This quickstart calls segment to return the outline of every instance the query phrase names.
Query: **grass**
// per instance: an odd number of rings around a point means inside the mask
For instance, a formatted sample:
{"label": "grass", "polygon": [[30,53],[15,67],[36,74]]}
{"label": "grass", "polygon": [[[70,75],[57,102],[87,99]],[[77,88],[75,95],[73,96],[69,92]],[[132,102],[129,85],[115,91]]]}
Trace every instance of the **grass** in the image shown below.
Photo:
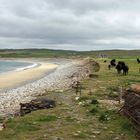
{"label": "grass", "polygon": [[68,116],[64,119],[68,122],[72,122],[77,121],[75,119],[70,116]]}
{"label": "grass", "polygon": [[108,119],[109,121],[108,116],[109,118],[108,113],[104,112],[101,112],[99,117],[99,121],[108,121]]}
{"label": "grass", "polygon": [[56,121],[57,119],[57,117],[55,116],[49,115],[47,116],[43,115],[45,116],[41,116],[35,121],[40,122],[47,122]]}
{"label": "grass", "polygon": [[92,100],[91,99],[91,104],[99,104],[98,100],[97,99],[96,100],[94,96]]}
{"label": "grass", "polygon": [[5,57],[9,58],[11,57],[18,58],[22,58],[37,57],[35,58],[42,57],[40,58],[53,57],[72,58],[90,57],[96,58],[99,57],[100,54],[104,54],[108,56],[108,58],[113,58],[128,59],[139,57],[140,51],[140,50],[115,50],[99,51],[87,51],[83,52],[77,51],[61,50],[57,50],[41,49],[25,49],[17,50],[12,49],[2,50],[1,48],[0,53],[0,57]]}
{"label": "grass", "polygon": [[[94,134],[93,135],[93,131],[100,131],[101,133],[94,138],[96,140],[111,140],[117,137],[124,140],[136,140],[135,133],[136,133],[133,128],[133,124],[127,119],[119,114],[118,113],[119,108],[120,110],[120,105],[115,105],[111,103],[101,102],[102,101],[108,101],[110,99],[116,103],[120,87],[125,88],[130,84],[140,82],[140,73],[138,72],[139,66],[136,61],[136,57],[133,60],[133,56],[127,57],[128,51],[124,58],[121,57],[121,51],[118,55],[115,51],[113,52],[108,51],[109,56],[113,56],[115,58],[120,58],[116,61],[123,60],[128,64],[130,68],[129,75],[126,76],[118,75],[115,69],[113,68],[109,71],[107,66],[108,66],[110,59],[107,59],[107,63],[102,62],[106,59],[95,59],[100,63],[101,70],[95,73],[96,77],[83,80],[82,83],[83,88],[82,91],[82,95],[79,100],[75,100],[76,95],[72,89],[69,90],[62,93],[58,93],[52,92],[47,93],[47,98],[58,97],[56,101],[60,101],[63,103],[57,105],[55,109],[41,110],[35,111],[22,117],[18,117],[14,118],[8,120],[6,124],[6,129],[0,132],[0,140],[18,140],[16,139],[25,140],[51,140],[56,138],[54,137],[61,137],[65,139],[76,140],[82,139],[87,140],[93,139]],[[44,58],[47,53],[40,50],[39,52],[34,50],[33,52],[27,51],[28,53],[33,55],[38,56],[44,53]],[[77,104],[80,102],[85,102],[89,100],[91,100],[88,105],[84,106]],[[138,53],[134,51],[132,54],[136,56]],[[19,50],[19,57],[22,54]],[[97,52],[93,57],[99,54]],[[92,55],[92,51],[89,55]]]}
{"label": "grass", "polygon": [[93,114],[91,115],[94,115],[99,112],[99,110],[98,106],[92,106],[89,112]]}

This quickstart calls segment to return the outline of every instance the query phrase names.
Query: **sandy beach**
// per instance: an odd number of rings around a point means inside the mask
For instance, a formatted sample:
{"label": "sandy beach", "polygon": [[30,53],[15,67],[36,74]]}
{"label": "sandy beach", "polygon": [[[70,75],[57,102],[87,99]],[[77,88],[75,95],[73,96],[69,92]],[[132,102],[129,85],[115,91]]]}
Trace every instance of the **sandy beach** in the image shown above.
{"label": "sandy beach", "polygon": [[48,72],[53,69],[57,68],[57,65],[52,63],[42,62],[38,62],[30,61],[33,63],[37,63],[38,65],[38,66],[28,69],[17,71],[15,71],[17,70],[8,72],[1,74],[0,75],[0,87],[1,89],[17,87],[18,86],[35,80],[41,78]]}

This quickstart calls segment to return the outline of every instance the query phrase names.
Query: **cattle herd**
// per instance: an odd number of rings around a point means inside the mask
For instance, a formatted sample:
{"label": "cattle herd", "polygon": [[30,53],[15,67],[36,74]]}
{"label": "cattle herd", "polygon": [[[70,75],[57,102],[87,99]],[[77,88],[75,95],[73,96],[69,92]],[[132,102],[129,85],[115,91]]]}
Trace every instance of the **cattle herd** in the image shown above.
{"label": "cattle herd", "polygon": [[[121,73],[124,75],[127,75],[129,70],[128,64],[127,66],[126,63],[123,61],[118,61],[117,63],[115,59],[112,59],[110,62],[109,66],[108,64],[108,68],[110,71],[111,67],[115,67],[117,70],[118,74],[122,74]],[[140,59],[138,57],[137,59],[138,65],[140,63]],[[104,60],[104,62],[105,62],[105,61]]]}

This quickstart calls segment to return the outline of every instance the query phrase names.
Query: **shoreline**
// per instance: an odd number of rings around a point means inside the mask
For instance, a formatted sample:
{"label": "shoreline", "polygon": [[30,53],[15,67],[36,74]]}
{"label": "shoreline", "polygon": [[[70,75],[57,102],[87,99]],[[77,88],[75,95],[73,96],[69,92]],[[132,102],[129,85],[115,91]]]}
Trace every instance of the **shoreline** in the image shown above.
{"label": "shoreline", "polygon": [[1,97],[0,104],[0,116],[8,116],[13,115],[19,112],[20,106],[19,104],[21,103],[25,103],[29,102],[37,97],[46,94],[47,96],[47,92],[50,91],[58,90],[61,91],[71,88],[72,84],[76,81],[80,81],[89,75],[87,66],[83,60],[60,60],[56,59],[52,60],[50,58],[50,62],[49,60],[48,63],[52,62],[54,65],[56,61],[57,66],[58,66],[56,70],[40,79],[32,82],[13,89],[4,91],[0,91],[0,99]]}
{"label": "shoreline", "polygon": [[[37,67],[40,65],[39,63],[29,62],[28,61],[22,61],[21,59],[20,61],[17,60],[18,61],[14,60],[15,62],[25,62],[25,63],[30,63],[30,65],[27,66],[24,66],[19,68],[13,69],[13,70],[9,70],[5,72],[0,72],[0,77],[1,75],[5,75],[9,73],[12,73],[12,72],[18,72],[18,71],[28,70],[28,69],[31,69]],[[11,61],[10,59],[2,60],[0,59],[0,61]],[[13,60],[12,60],[13,61]]]}
{"label": "shoreline", "polygon": [[37,67],[41,64],[38,63],[32,63],[32,65],[27,66],[19,68],[18,68],[14,71],[21,71],[26,70]]}
{"label": "shoreline", "polygon": [[26,60],[18,59],[13,61],[20,62],[32,63],[33,64],[25,67],[20,68],[10,71],[4,72],[0,74],[0,90],[6,90],[10,89],[9,90],[17,87],[25,85],[29,83],[40,79],[46,75],[48,73],[53,70],[57,68],[57,65],[56,64],[44,62],[38,61],[37,62],[33,60]]}

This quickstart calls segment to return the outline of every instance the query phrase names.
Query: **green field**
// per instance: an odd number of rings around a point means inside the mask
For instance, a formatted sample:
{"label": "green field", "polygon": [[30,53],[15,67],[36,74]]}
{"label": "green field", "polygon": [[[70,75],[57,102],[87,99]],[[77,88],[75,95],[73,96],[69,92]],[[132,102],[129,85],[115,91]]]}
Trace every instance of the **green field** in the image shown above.
{"label": "green field", "polygon": [[[109,71],[107,66],[108,66],[110,59],[106,59],[108,63],[104,63],[104,59],[100,58],[96,58],[96,60],[100,65],[100,72],[93,72],[95,77],[86,79],[82,81],[82,95],[79,100],[75,100],[76,96],[74,90],[72,89],[62,92],[54,92],[46,93],[47,98],[56,99],[57,104],[56,108],[52,109],[35,111],[23,117],[18,117],[6,120],[6,128],[0,132],[0,140],[54,140],[58,139],[75,140],[92,140],[90,139],[99,140],[136,140],[136,133],[133,127],[134,124],[129,120],[123,116],[121,116],[118,112],[122,105],[118,103],[119,88],[122,87],[123,89],[127,88],[131,83],[140,83],[140,75],[139,71],[140,65],[136,63],[136,58],[132,59],[132,55],[131,58],[117,59],[117,61],[124,60],[129,66],[130,70],[128,76],[118,75],[114,67]],[[114,56],[118,54],[110,53]],[[87,102],[92,99],[92,103]]]}
{"label": "green field", "polygon": [[109,58],[133,58],[140,57],[140,50],[133,50],[129,51],[125,50],[111,50],[105,51],[107,50],[101,51],[88,51],[84,52],[76,51],[72,51],[56,50],[40,49],[29,49],[25,50],[27,49],[19,50],[14,50],[8,49],[10,50],[0,50],[0,57],[11,57],[18,58],[35,57],[57,57],[55,58],[60,57],[69,58],[88,57],[86,56],[95,58],[99,57],[99,55],[103,54],[107,56]]}

